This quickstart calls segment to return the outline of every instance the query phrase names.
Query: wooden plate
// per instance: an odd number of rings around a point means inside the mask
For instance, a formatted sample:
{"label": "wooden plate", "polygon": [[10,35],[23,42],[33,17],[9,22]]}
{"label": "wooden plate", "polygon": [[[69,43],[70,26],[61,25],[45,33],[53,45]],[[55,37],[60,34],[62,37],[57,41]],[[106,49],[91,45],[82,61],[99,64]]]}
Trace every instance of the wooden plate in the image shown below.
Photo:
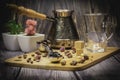
{"label": "wooden plate", "polygon": [[[70,65],[70,63],[74,60],[80,59],[78,58],[80,57],[75,55],[77,54],[73,54],[73,57],[71,58],[67,58],[64,54],[64,52],[59,53],[62,54],[64,56],[64,60],[66,60],[66,65],[62,65],[59,63],[51,63],[49,57],[41,57],[40,61],[34,61],[34,57],[31,55],[36,53],[34,52],[32,52],[24,54],[25,55],[27,55],[27,58],[25,59],[24,60],[23,55],[21,55],[5,60],[5,63],[10,66],[17,67],[33,68],[40,69],[46,69],[61,70],[82,70],[90,67],[91,66],[96,64],[100,62],[109,57],[118,51],[119,51],[119,48],[115,47],[108,47],[106,51],[107,52],[99,53],[92,53],[88,51],[85,51],[85,52],[89,57],[90,58],[83,63],[79,63],[76,65]],[[28,58],[30,58],[32,62],[27,62]],[[70,49],[69,51],[71,51]]]}

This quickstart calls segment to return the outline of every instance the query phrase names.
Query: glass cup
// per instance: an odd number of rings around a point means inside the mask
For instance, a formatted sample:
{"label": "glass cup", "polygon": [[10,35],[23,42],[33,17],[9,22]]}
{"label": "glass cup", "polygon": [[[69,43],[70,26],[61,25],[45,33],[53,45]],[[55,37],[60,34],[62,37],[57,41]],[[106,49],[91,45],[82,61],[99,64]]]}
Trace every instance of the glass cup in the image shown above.
{"label": "glass cup", "polygon": [[99,13],[95,13],[93,14],[86,14],[84,15],[86,30],[87,37],[87,41],[85,47],[88,51],[90,51],[94,53],[102,52],[106,52],[105,51],[107,47],[108,40],[113,36],[113,31],[114,21],[112,17],[106,14]]}

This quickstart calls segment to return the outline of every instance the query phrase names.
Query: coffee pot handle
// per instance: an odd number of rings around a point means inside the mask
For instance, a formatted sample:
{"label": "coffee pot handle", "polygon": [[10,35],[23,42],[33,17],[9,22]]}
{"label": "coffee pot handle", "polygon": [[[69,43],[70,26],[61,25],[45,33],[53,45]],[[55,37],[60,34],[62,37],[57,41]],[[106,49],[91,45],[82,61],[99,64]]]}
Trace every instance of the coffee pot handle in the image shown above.
{"label": "coffee pot handle", "polygon": [[44,14],[37,12],[34,10],[27,8],[26,8],[22,6],[18,6],[14,4],[7,4],[7,8],[8,7],[15,11],[21,15],[25,15],[29,17],[35,18],[39,18],[45,20],[43,19],[47,19],[47,16]]}

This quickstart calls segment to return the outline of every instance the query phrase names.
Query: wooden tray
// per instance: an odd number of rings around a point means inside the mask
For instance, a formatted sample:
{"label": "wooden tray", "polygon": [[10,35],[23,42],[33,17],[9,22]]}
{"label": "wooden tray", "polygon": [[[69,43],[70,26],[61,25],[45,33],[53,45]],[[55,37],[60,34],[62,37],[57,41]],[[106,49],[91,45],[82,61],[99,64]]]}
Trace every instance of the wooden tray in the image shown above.
{"label": "wooden tray", "polygon": [[[18,58],[18,56],[11,58],[6,60],[5,61],[6,64],[14,67],[21,67],[30,68],[43,69],[47,69],[62,70],[82,70],[87,68],[91,66],[96,64],[96,63],[100,62],[114,54],[115,52],[119,50],[119,48],[115,47],[108,47],[106,51],[107,52],[101,53],[91,53],[87,51],[86,52],[89,57],[89,60],[87,60],[83,63],[79,63],[76,65],[75,66],[71,65],[70,66],[70,62],[73,60],[77,60],[78,59],[78,55],[77,57],[74,53],[73,58],[68,58],[66,57],[64,58],[66,61],[67,62],[65,66],[64,64],[64,66],[59,63],[51,63],[48,57],[41,57],[41,58],[40,62],[33,61],[33,63],[29,63],[28,64],[27,59],[22,58]],[[31,55],[36,53],[34,52],[29,52],[31,53],[26,53],[27,57],[28,58],[32,57]],[[23,56],[24,55],[19,55],[19,56]],[[62,52],[61,54],[63,54]]]}

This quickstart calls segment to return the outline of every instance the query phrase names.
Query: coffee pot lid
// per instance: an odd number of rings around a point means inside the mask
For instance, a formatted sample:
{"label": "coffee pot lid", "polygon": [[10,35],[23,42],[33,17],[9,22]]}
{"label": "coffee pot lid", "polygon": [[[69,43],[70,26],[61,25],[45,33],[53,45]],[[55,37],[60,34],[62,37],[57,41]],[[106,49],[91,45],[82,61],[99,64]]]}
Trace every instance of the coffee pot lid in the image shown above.
{"label": "coffee pot lid", "polygon": [[54,10],[55,15],[58,17],[67,17],[72,15],[73,11],[74,10],[62,9],[56,9],[58,10]]}

